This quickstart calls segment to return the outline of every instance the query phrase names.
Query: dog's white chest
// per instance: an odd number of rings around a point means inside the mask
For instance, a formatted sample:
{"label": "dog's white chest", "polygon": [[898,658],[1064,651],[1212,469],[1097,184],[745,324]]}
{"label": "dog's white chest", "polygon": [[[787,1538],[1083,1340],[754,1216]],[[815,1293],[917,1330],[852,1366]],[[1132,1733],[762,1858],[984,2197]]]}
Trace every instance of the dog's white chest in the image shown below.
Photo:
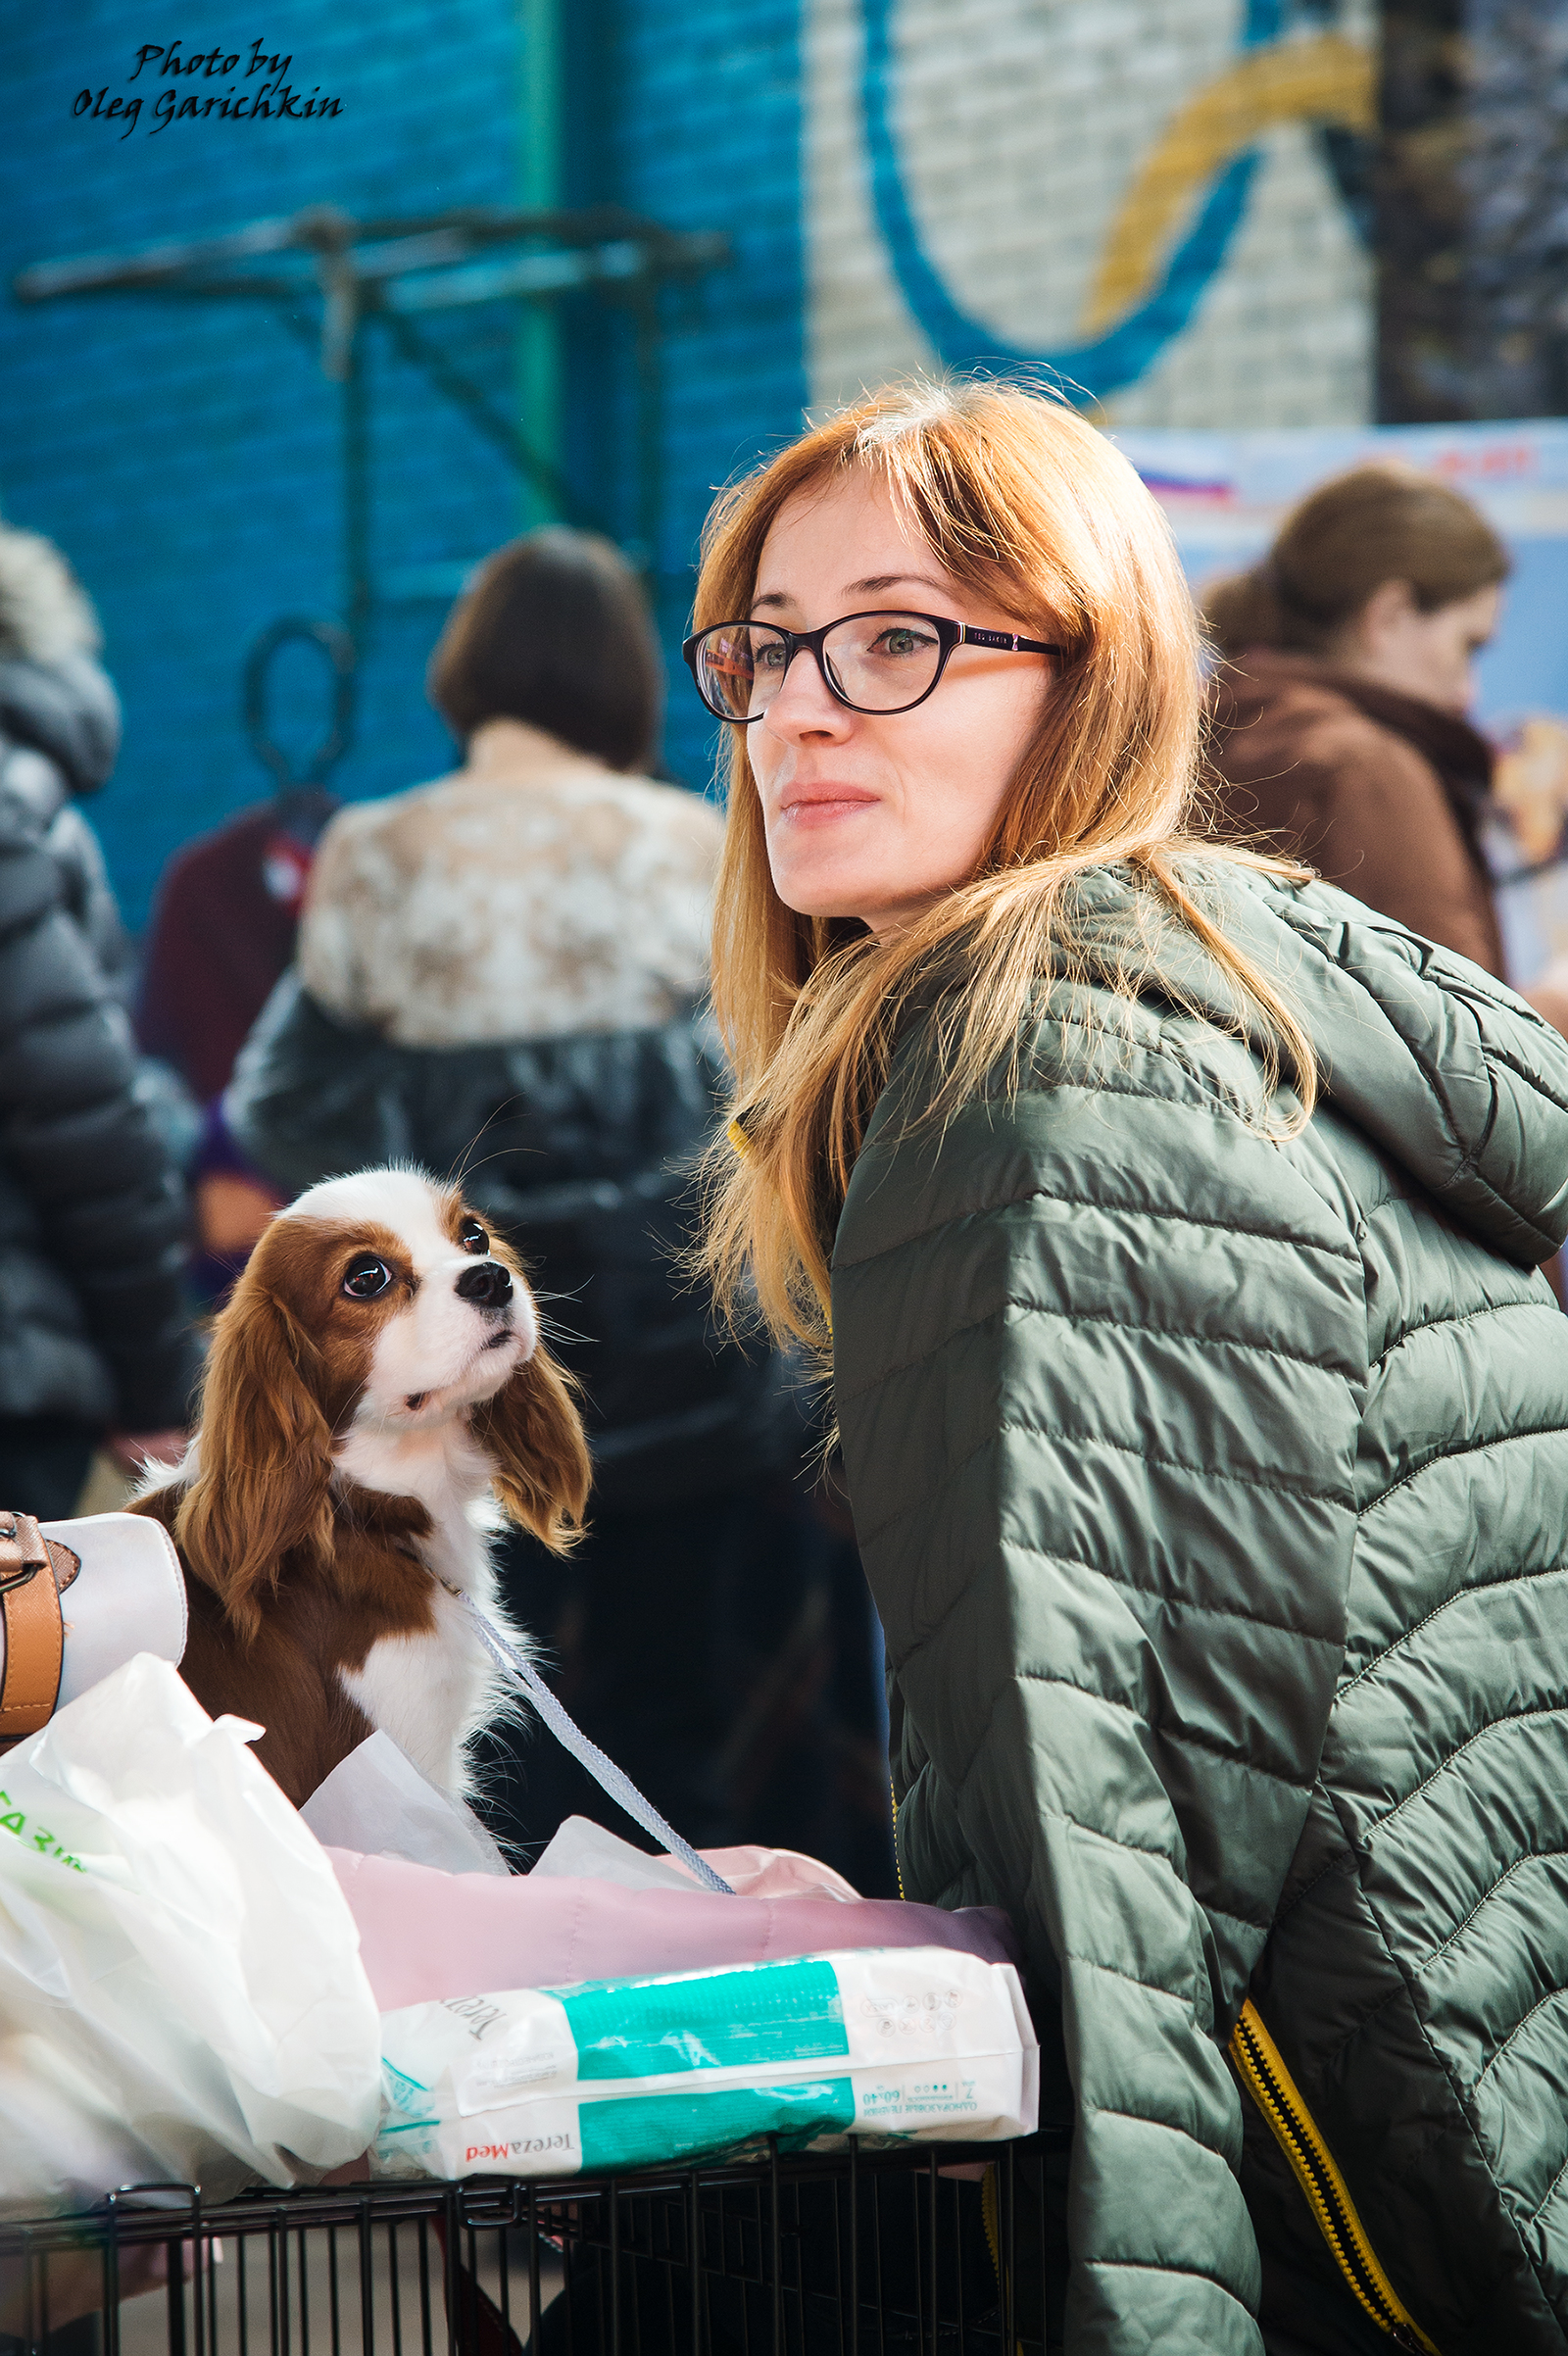
{"label": "dog's white chest", "polygon": [[495,1670],[468,1619],[463,1599],[438,1586],[432,1602],[437,1626],[432,1633],[377,1640],[359,1669],[339,1672],[344,1689],[377,1730],[387,1734],[429,1781],[448,1792],[466,1793],[470,1776],[465,1748],[469,1737],[498,1713]]}

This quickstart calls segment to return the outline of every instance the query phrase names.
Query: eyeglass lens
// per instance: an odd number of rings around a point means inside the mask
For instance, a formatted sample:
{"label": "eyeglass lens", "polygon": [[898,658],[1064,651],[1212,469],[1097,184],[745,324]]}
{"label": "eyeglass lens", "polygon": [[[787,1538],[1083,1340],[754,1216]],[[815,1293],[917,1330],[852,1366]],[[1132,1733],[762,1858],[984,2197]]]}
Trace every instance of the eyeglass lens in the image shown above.
{"label": "eyeglass lens", "polygon": [[[880,613],[851,618],[836,625],[823,640],[823,657],[833,684],[847,703],[865,712],[894,712],[918,701],[931,687],[941,665],[942,643],[923,617],[907,614]],[[788,641],[776,630],[764,624],[743,623],[711,629],[702,640],[699,658],[700,681],[710,706],[737,721],[756,717],[767,709],[782,682],[788,659]]]}

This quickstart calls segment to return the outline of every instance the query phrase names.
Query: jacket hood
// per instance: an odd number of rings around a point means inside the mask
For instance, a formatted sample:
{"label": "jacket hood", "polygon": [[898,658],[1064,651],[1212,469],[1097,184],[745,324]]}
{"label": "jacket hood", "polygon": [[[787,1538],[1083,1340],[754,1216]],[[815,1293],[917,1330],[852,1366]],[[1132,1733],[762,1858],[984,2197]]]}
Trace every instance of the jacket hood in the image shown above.
{"label": "jacket hood", "polygon": [[93,607],[61,553],[43,536],[0,523],[0,655],[48,663],[77,654],[95,655],[101,647],[101,634]]}
{"label": "jacket hood", "polygon": [[[1322,1095],[1404,1170],[1454,1222],[1514,1261],[1539,1265],[1568,1240],[1568,1042],[1513,993],[1469,961],[1430,944],[1329,885],[1296,886],[1237,863],[1216,861],[1189,878],[1229,937],[1276,983],[1312,1039],[1320,1060]],[[1234,1003],[1226,977],[1192,935],[1173,925],[1163,931],[1155,965],[1180,1003],[1234,1026]],[[1083,879],[1079,940],[1093,962],[1097,945],[1125,946],[1136,903],[1124,871],[1106,869]]]}
{"label": "jacket hood", "polygon": [[0,736],[41,754],[56,764],[74,796],[88,795],[101,787],[113,769],[120,746],[121,714],[118,697],[107,675],[87,653],[67,654],[47,662],[0,653]]}

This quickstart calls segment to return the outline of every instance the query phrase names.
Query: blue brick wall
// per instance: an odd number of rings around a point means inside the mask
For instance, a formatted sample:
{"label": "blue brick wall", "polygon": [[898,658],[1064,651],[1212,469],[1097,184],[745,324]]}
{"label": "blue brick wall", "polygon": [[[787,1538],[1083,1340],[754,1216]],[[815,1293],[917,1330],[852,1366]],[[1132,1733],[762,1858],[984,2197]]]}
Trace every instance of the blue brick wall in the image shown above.
{"label": "blue brick wall", "polygon": [[[139,924],[169,852],[266,789],[239,719],[239,664],[254,635],[280,613],[340,611],[342,587],[338,400],[310,344],[268,308],[114,295],[22,307],[0,296],[0,513],[60,541],[98,606],[127,718],[124,755],[94,812],[129,920]],[[373,15],[286,0],[245,21],[231,12],[159,22],[122,0],[58,0],[48,12],[6,12],[7,138],[0,156],[0,280],[40,260],[218,231],[319,202],[368,216],[515,202],[519,179],[519,16],[507,0],[387,0]],[[672,661],[689,601],[692,556],[712,484],[798,426],[803,403],[797,22],[793,0],[584,0],[566,8],[566,202],[617,201],[680,227],[728,229],[741,256],[737,269],[665,295],[655,588]],[[369,347],[373,430],[372,569],[378,575],[473,557],[518,528],[519,493],[510,469],[467,421],[372,332]],[[291,52],[294,89],[337,96],[343,114],[318,122],[175,122],[161,131],[71,117],[78,89],[157,96],[157,60],[127,88],[138,47],[180,33],[184,51]],[[581,497],[628,540],[637,537],[635,376],[630,323],[585,301],[566,311],[566,465]],[[422,700],[422,670],[445,608],[429,601],[378,607],[362,674],[358,742],[332,782],[354,797],[390,791],[445,765],[449,741]],[[505,306],[442,318],[440,338],[500,407],[513,407],[516,340]],[[682,672],[672,679],[667,763],[694,784],[710,770],[711,742]],[[280,702],[292,734],[308,729],[313,676],[302,660],[279,670]],[[221,91],[228,82],[200,75],[179,90]]]}
{"label": "blue brick wall", "polygon": [[800,430],[807,399],[804,331],[799,17],[795,1],[631,0],[621,16],[617,62],[615,144],[619,200],[677,228],[726,230],[736,255],[732,267],[664,296],[663,521],[658,553],[660,607],[673,679],[665,757],[677,775],[707,781],[712,770],[713,736],[678,658],[678,642],[689,613],[697,538],[714,488]]}

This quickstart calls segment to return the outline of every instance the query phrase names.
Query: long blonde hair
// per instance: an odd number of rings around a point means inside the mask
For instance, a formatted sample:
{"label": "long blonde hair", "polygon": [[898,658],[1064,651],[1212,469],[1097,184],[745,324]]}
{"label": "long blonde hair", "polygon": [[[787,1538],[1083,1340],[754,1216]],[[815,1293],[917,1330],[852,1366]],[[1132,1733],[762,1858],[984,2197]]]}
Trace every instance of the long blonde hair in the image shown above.
{"label": "long blonde hair", "polygon": [[[694,617],[697,629],[749,613],[765,537],[793,494],[856,466],[875,470],[944,569],[960,585],[1016,617],[1022,631],[1063,642],[1053,692],[974,873],[895,937],[791,911],[774,891],[745,729],[730,730],[727,828],[717,886],[712,1003],[736,1076],[735,1125],[706,1162],[705,1221],[697,1256],[732,1321],[757,1309],[770,1332],[826,1355],[832,1233],[870,1110],[888,1075],[895,1029],[915,986],[958,953],[962,986],[946,993],[936,1027],[941,1078],[932,1108],[949,1109],[1015,1053],[1021,1018],[1042,975],[1078,972],[1061,901],[1072,880],[1090,867],[1120,861],[1153,904],[1184,921],[1226,974],[1249,1032],[1262,1043],[1265,1094],[1288,1065],[1301,1106],[1312,1104],[1316,1070],[1311,1046],[1284,1000],[1207,916],[1183,881],[1182,862],[1200,847],[1185,827],[1199,758],[1202,694],[1196,614],[1162,515],[1125,458],[1064,405],[1035,392],[990,383],[895,386],[842,411],[717,500],[705,532]],[[1134,996],[1150,957],[1124,959],[1115,986]],[[1248,858],[1203,843],[1204,859]],[[1287,861],[1248,861],[1294,874]]]}

